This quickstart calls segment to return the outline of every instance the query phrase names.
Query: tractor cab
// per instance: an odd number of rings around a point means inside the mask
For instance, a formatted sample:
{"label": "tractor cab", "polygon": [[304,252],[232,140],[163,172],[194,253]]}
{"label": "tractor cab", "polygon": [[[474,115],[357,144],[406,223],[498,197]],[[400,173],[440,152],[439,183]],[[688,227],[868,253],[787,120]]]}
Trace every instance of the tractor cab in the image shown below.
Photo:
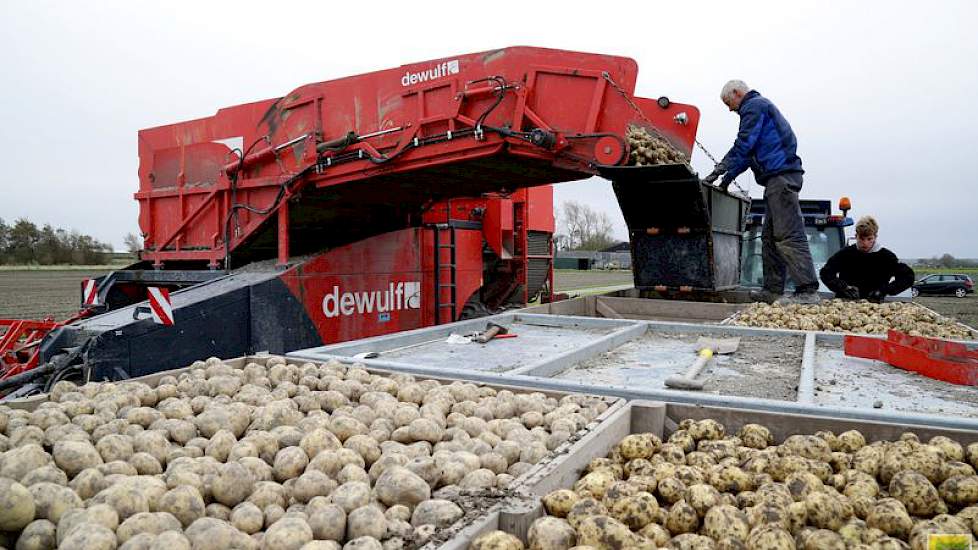
{"label": "tractor cab", "polygon": [[[806,236],[808,240],[816,272],[826,263],[831,256],[848,244],[846,233],[846,228],[854,224],[853,219],[847,216],[851,204],[847,196],[839,200],[839,208],[843,214],[832,214],[830,200],[799,200],[804,220]],[[766,203],[761,199],[753,199],[747,217],[745,234],[741,249],[741,287],[758,288],[763,285],[762,243],[761,239],[764,216],[766,215]],[[789,276],[787,285],[788,289],[793,289],[794,283]],[[820,291],[829,292],[820,281]]]}

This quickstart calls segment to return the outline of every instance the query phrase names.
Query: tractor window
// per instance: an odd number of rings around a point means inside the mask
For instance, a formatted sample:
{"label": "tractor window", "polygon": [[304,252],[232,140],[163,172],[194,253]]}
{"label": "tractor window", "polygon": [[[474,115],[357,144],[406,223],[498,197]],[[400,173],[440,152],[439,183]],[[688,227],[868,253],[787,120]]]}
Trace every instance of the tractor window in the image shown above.
{"label": "tractor window", "polygon": [[[806,226],[805,230],[816,272],[827,262],[829,258],[843,247],[845,242],[844,228],[838,227],[828,227],[820,228],[813,226]],[[761,234],[761,226],[756,226],[748,229],[744,239],[742,261],[741,285],[749,287],[759,287],[763,285],[763,272]],[[828,291],[820,281],[821,291]],[[789,278],[788,287],[793,288],[793,283]]]}

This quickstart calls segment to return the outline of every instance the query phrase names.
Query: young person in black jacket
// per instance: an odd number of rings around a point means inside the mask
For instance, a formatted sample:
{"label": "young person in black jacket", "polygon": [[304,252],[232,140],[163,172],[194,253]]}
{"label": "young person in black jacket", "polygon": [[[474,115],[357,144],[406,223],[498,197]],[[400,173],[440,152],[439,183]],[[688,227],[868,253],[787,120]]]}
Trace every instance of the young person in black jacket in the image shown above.
{"label": "young person in black jacket", "polygon": [[853,300],[864,299],[879,303],[888,295],[896,295],[911,287],[914,281],[914,272],[908,265],[901,263],[893,252],[881,246],[877,240],[878,224],[872,216],[865,216],[858,221],[855,227],[857,239],[856,244],[845,247],[832,256],[820,271],[820,278],[828,288],[834,292],[838,298]]}

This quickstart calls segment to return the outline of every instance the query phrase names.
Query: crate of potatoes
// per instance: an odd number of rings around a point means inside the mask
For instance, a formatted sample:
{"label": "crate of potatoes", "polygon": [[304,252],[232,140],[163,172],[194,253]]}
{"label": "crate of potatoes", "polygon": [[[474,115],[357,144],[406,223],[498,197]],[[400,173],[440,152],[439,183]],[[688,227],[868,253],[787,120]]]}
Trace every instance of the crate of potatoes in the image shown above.
{"label": "crate of potatoes", "polygon": [[48,395],[0,405],[0,548],[132,549],[147,548],[409,549],[447,536],[509,497],[525,478],[625,404],[618,399],[419,377],[328,362],[307,362],[272,356],[251,356],[225,361],[213,358],[180,369],[128,381],[82,385],[59,381]]}
{"label": "crate of potatoes", "polygon": [[978,528],[978,432],[939,429],[884,422],[852,421],[840,418],[762,412],[738,409],[635,401],[525,481],[523,502],[499,507],[491,517],[470,526],[449,548],[496,549],[584,549],[653,548],[720,550],[743,549],[926,549],[930,533],[973,535]]}

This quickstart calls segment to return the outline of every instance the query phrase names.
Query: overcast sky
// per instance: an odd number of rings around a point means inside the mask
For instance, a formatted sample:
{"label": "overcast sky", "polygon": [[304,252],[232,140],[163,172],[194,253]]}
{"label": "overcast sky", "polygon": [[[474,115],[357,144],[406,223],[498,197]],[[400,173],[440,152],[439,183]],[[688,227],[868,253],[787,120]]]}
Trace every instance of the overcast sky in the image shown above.
{"label": "overcast sky", "polygon": [[[299,85],[441,57],[514,45],[528,45],[630,56],[639,63],[638,96],[666,96],[701,108],[700,139],[718,158],[731,146],[739,119],[718,101],[719,88],[730,78],[740,78],[774,101],[795,129],[806,173],[802,198],[852,197],[854,215],[875,214],[881,225],[881,241],[903,258],[948,254],[978,258],[978,94],[978,2],[670,2],[487,2],[133,2],[3,2],[0,6],[0,155],[0,217],[9,222],[18,217],[80,230],[121,248],[124,234],[137,231],[137,130],[208,115],[225,106],[284,95]],[[595,179],[557,186],[557,200],[581,200],[611,215],[619,238],[627,235],[609,183]],[[697,151],[692,164],[705,175],[713,166]]]}

